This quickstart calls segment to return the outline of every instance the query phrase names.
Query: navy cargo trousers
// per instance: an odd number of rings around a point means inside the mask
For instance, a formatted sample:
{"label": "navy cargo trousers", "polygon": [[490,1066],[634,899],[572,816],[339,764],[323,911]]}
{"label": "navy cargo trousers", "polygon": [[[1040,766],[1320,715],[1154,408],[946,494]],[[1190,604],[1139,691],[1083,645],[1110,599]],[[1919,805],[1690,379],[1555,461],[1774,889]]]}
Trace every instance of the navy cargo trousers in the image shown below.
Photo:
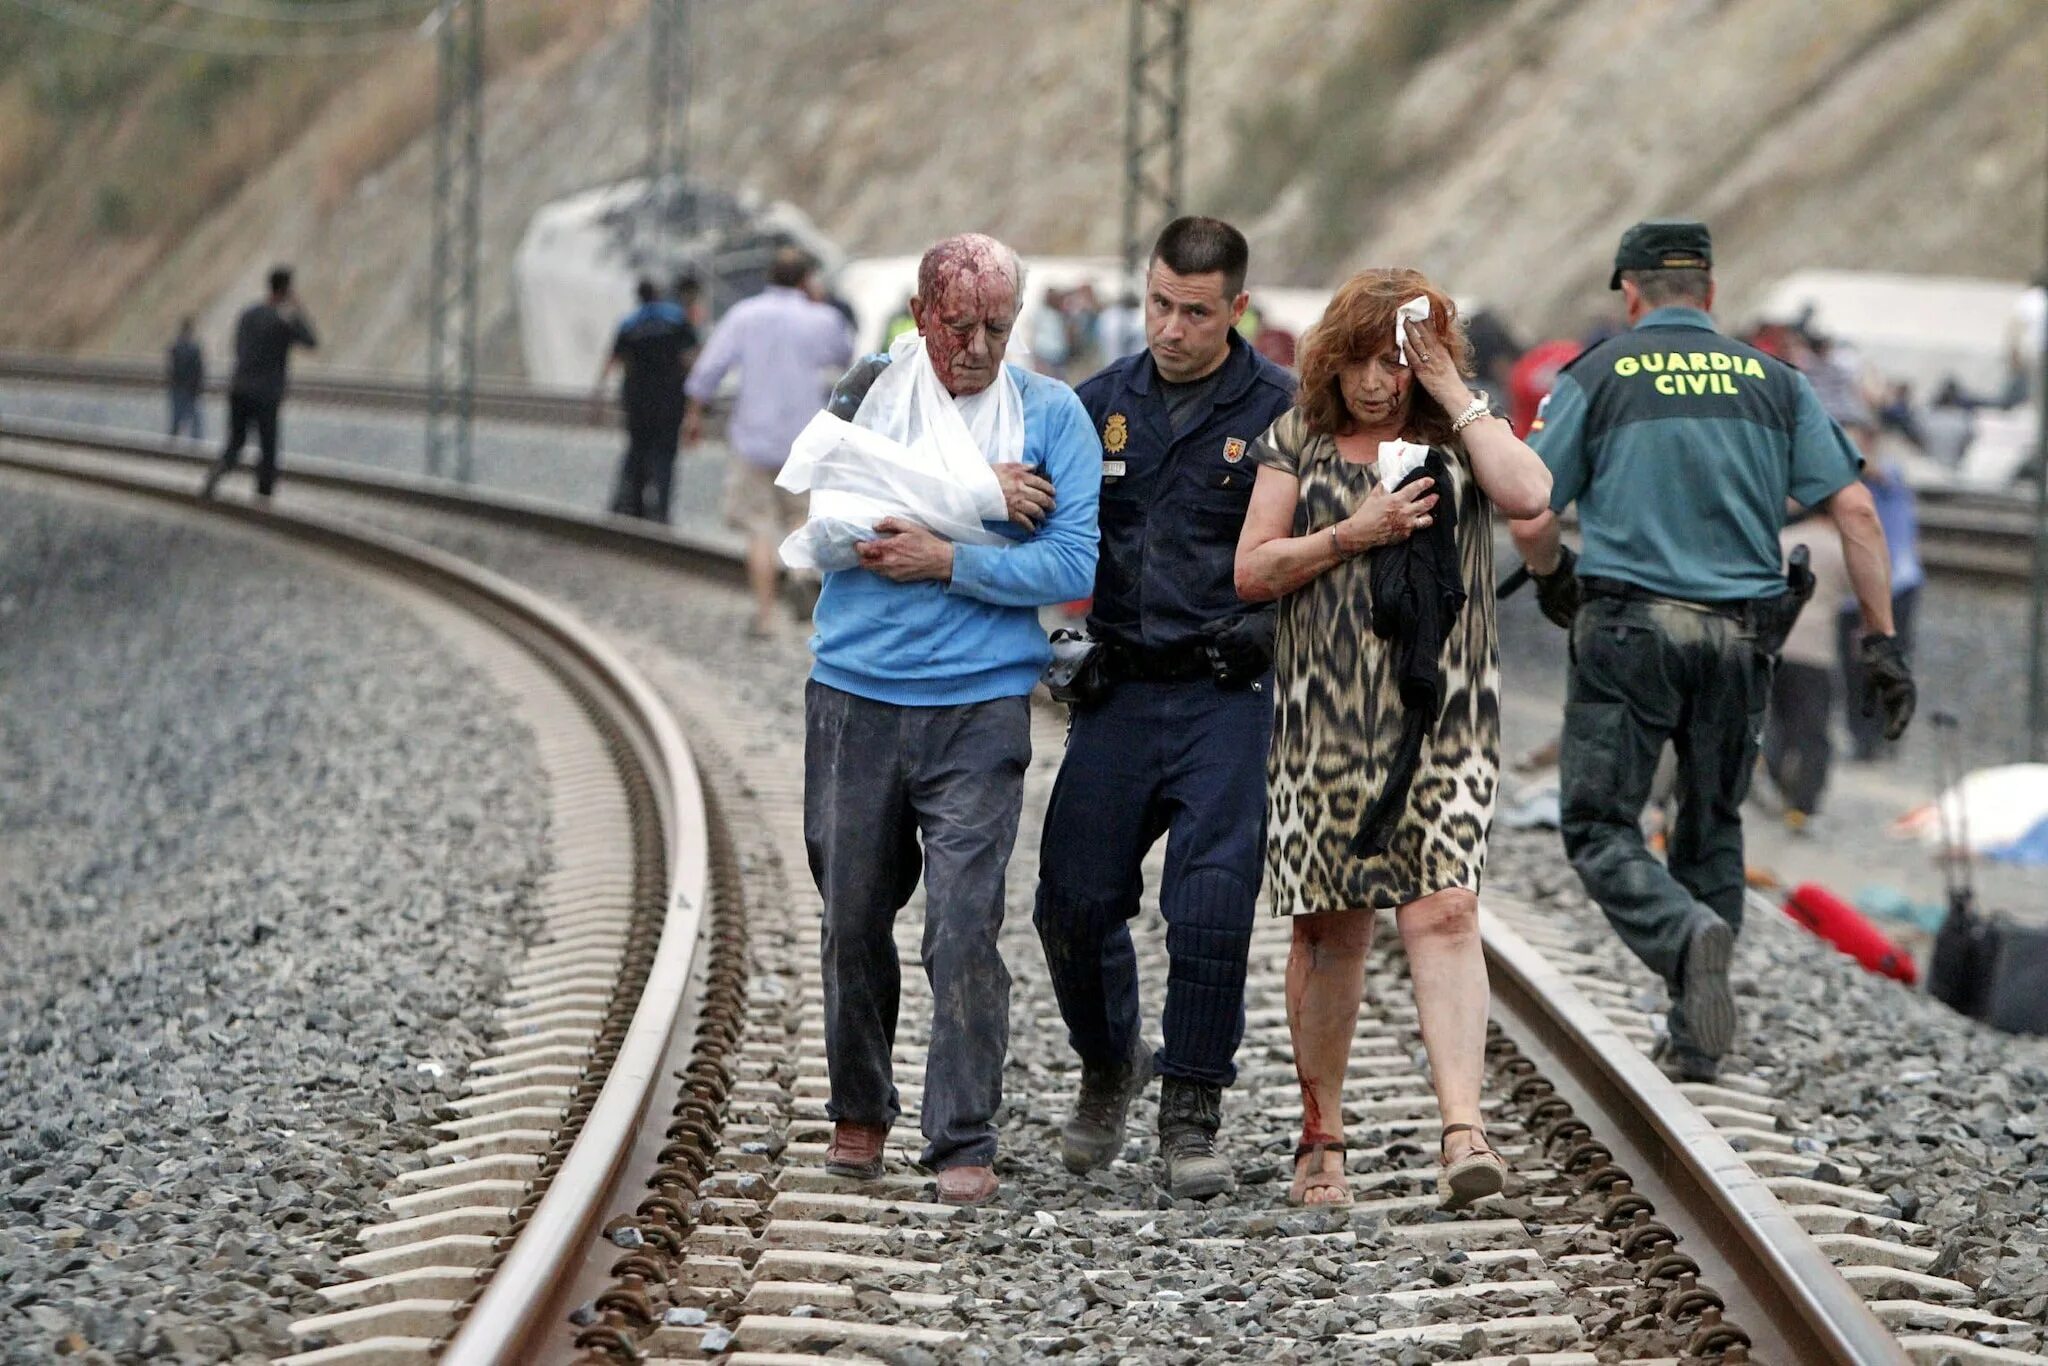
{"label": "navy cargo trousers", "polygon": [[[1762,738],[1770,687],[1770,663],[1745,625],[1725,615],[1664,600],[1587,599],[1572,628],[1572,660],[1560,762],[1562,834],[1566,855],[1626,946],[1666,981],[1673,995],[1672,1036],[1682,1050],[1687,1044],[1679,989],[1688,940],[1701,915],[1717,915],[1740,931],[1746,880],[1739,809],[1748,790]],[[1676,812],[1662,863],[1647,849],[1640,823],[1663,747],[1669,741],[1677,757]]]}
{"label": "navy cargo trousers", "polygon": [[1213,680],[1118,682],[1102,705],[1073,713],[1065,755],[1045,817],[1034,918],[1071,1045],[1089,1067],[1117,1067],[1132,1055],[1141,1031],[1138,964],[1129,924],[1141,907],[1143,859],[1163,833],[1168,840],[1159,896],[1169,959],[1162,1046],[1154,1061],[1161,1075],[1226,1086],[1235,1078],[1233,1058],[1243,1033],[1246,964],[1263,868],[1267,751],[1273,721],[1270,675],[1253,690],[1222,691]]}
{"label": "navy cargo trousers", "polygon": [[1017,831],[1030,746],[1028,698],[1020,696],[954,706],[902,706],[869,700],[811,680],[806,689],[805,834],[810,867],[823,901],[821,940],[830,1118],[888,1128],[900,1113],[892,1066],[900,993],[900,968],[892,926],[924,875],[927,900],[920,958],[934,998],[921,1113],[925,1166],[991,1165],[995,1155],[1011,981],[997,945],[1005,908],[1005,874]]}

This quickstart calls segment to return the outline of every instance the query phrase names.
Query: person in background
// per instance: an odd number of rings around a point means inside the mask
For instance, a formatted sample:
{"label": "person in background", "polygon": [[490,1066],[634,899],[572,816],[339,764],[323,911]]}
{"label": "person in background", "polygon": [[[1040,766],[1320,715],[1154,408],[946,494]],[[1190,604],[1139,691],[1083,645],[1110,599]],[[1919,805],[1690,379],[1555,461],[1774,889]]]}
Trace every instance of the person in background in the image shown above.
{"label": "person in background", "polygon": [[[1831,734],[1836,652],[1836,621],[1827,604],[1854,597],[1839,537],[1824,517],[1793,504],[1793,516],[1780,535],[1781,545],[1788,562],[1795,547],[1805,546],[1815,583],[1812,602],[1798,615],[1783,644],[1773,671],[1762,756],[1771,781],[1784,801],[1783,821],[1789,830],[1800,834],[1819,810],[1831,768],[1833,749]],[[1862,695],[1854,688],[1847,695],[1853,699]]]}
{"label": "person in background", "polygon": [[[1919,550],[1917,496],[1896,465],[1881,455],[1878,421],[1860,399],[1842,411],[1840,422],[1865,459],[1861,480],[1876,506],[1890,557],[1893,628],[1900,650],[1912,654],[1918,601],[1927,578]],[[1860,763],[1885,757],[1896,746],[1885,738],[1884,716],[1860,704],[1867,690],[1867,671],[1862,658],[1863,622],[1854,593],[1836,594],[1839,609],[1835,618],[1837,655],[1849,702],[1846,719],[1851,741],[1851,758]],[[1811,612],[1820,617],[1830,600],[1817,594]]]}
{"label": "person in background", "polygon": [[193,440],[203,440],[203,425],[200,401],[205,379],[204,356],[196,336],[195,320],[188,316],[181,321],[179,331],[167,353],[166,374],[170,405],[169,436],[189,435]]}
{"label": "person in background", "polygon": [[890,318],[884,329],[884,333],[879,351],[885,354],[898,338],[916,330],[916,321],[910,310],[909,300],[907,299]]}
{"label": "person in background", "polygon": [[600,371],[593,399],[593,411],[614,368],[623,368],[620,395],[628,439],[609,508],[615,514],[667,523],[684,406],[683,387],[699,342],[681,303],[662,299],[652,279],[642,279],[635,288],[639,306],[620,323],[611,352]]}
{"label": "person in background", "polygon": [[1033,315],[1028,343],[1031,361],[1040,373],[1064,379],[1069,356],[1069,346],[1064,307],[1064,297],[1059,288],[1048,286],[1042,295],[1039,306]]}
{"label": "person in background", "polygon": [[[1037,609],[1085,593],[1095,571],[1100,448],[1082,405],[1065,385],[1003,363],[1023,292],[1023,269],[1013,250],[979,233],[937,242],[922,258],[913,305],[920,341],[856,365],[835,388],[832,408],[861,426],[870,389],[908,384],[920,427],[940,416],[922,410],[932,400],[953,408],[971,431],[988,405],[1015,406],[1022,425],[992,424],[1016,445],[980,448],[1005,496],[1004,545],[954,544],[907,520],[883,517],[859,549],[859,566],[827,573],[815,616],[814,665],[805,690],[804,829],[811,871],[823,902],[820,944],[832,1138],[825,1157],[829,1173],[862,1181],[882,1176],[887,1135],[901,1109],[892,1064],[902,977],[893,925],[921,879],[926,888],[922,965],[930,983],[933,1015],[919,1118],[941,1203],[976,1206],[993,1198],[1011,979],[998,940],[1031,746],[1030,693],[1052,655]],[[904,440],[908,423],[884,433]]]}
{"label": "person in background", "polygon": [[1524,348],[1504,319],[1490,308],[1481,308],[1467,318],[1467,334],[1472,350],[1472,362],[1478,383],[1497,407],[1504,407],[1509,390],[1511,370]]}
{"label": "person in background", "polygon": [[702,441],[704,407],[731,371],[738,370],[738,387],[727,429],[730,453],[724,514],[728,525],[748,536],[747,573],[756,609],[749,633],[761,638],[778,630],[779,543],[806,515],[805,498],[776,487],[775,480],[797,435],[826,402],[833,374],[846,368],[853,356],[853,332],[839,312],[804,292],[815,265],[803,251],[785,246],[771,260],[766,288],[730,308],[713,329],[686,383],[685,440],[694,445]]}
{"label": "person in background", "polygon": [[1103,363],[1108,366],[1145,349],[1144,319],[1137,293],[1126,290],[1116,303],[1103,311],[1098,326]]}
{"label": "person in background", "polygon": [[1538,343],[1521,354],[1508,368],[1507,394],[1509,419],[1516,434],[1525,438],[1529,435],[1541,405],[1555,384],[1557,375],[1585,349],[1578,340],[1559,338]]}
{"label": "person in background", "polygon": [[1098,334],[1100,307],[1092,283],[1084,282],[1066,292],[1060,303],[1067,336],[1067,369],[1070,374],[1091,372],[1100,366],[1099,338]]}
{"label": "person in background", "polygon": [[1262,323],[1257,333],[1252,339],[1253,350],[1282,369],[1293,370],[1297,359],[1298,339],[1295,333],[1274,323],[1269,319]]}
{"label": "person in background", "polygon": [[695,274],[686,271],[678,273],[673,279],[671,293],[676,304],[682,309],[685,319],[700,338],[706,332],[709,321],[709,309],[704,299],[701,281]]}
{"label": "person in background", "polygon": [[[1042,831],[1034,918],[1071,1045],[1082,1063],[1079,1092],[1062,1133],[1062,1160],[1077,1175],[1102,1166],[1122,1153],[1128,1105],[1156,1072],[1162,1076],[1158,1130],[1167,1186],[1175,1198],[1205,1198],[1231,1189],[1235,1173],[1214,1146],[1243,1028],[1244,981],[1262,871],[1265,746],[1272,727],[1271,611],[1245,607],[1233,587],[1233,557],[1254,480],[1249,447],[1292,402],[1292,378],[1259,358],[1232,325],[1243,306],[1249,247],[1239,230],[1216,218],[1177,218],[1160,233],[1147,267],[1146,349],[1087,379],[1079,393],[1098,442],[1101,547],[1088,626],[1101,654],[1106,695],[1076,707]],[[1169,958],[1159,1050],[1147,1045],[1130,922],[1142,908],[1143,862],[1163,836],[1168,847],[1158,895]]]}
{"label": "person in background", "polygon": [[[1452,1210],[1503,1188],[1506,1166],[1487,1141],[1480,1110],[1489,992],[1477,907],[1499,770],[1499,665],[1493,565],[1492,510],[1526,518],[1546,506],[1551,479],[1538,458],[1467,384],[1470,353],[1451,297],[1414,270],[1366,270],[1339,287],[1303,347],[1299,400],[1252,450],[1260,468],[1236,555],[1235,580],[1241,598],[1280,603],[1275,655],[1276,716],[1268,764],[1267,879],[1275,914],[1293,918],[1285,1000],[1304,1112],[1290,1203],[1349,1205],[1343,1112],[1349,1059],[1377,914],[1391,911],[1410,962],[1414,999],[1441,1121],[1438,1204]],[[1396,311],[1418,297],[1430,303],[1425,321],[1404,323]],[[1420,462],[1406,472],[1385,467],[1406,454]]]}
{"label": "person in background", "polygon": [[294,346],[317,348],[317,337],[294,292],[292,269],[281,265],[269,272],[267,298],[243,310],[235,329],[235,362],[229,389],[228,437],[224,451],[205,477],[200,496],[212,498],[222,477],[238,463],[251,425],[255,426],[259,443],[259,461],[256,472],[257,494],[267,498],[273,493],[278,476],[279,414],[287,386],[289,352]]}

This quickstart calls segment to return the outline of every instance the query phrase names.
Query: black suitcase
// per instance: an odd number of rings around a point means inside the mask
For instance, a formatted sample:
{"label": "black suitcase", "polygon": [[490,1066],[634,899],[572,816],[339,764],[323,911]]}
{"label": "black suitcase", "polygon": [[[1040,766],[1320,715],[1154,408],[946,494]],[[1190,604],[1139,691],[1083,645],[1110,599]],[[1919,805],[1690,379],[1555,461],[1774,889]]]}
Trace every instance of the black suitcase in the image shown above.
{"label": "black suitcase", "polygon": [[[1948,909],[1935,941],[1927,975],[1927,992],[1959,1012],[2009,1033],[2048,1034],[2048,929],[2023,926],[1996,915],[1986,915],[1977,908],[1971,874],[1966,806],[1958,800],[1956,830],[1950,831],[1947,809],[1937,793],[1937,810],[1942,822],[1942,854]],[[1952,735],[1944,735],[1936,745],[1943,757],[1941,783],[1944,792],[1955,788],[1958,776],[1949,767],[1956,750]],[[1931,718],[1937,730],[1953,732],[1957,721],[1949,714],[1937,713]]]}

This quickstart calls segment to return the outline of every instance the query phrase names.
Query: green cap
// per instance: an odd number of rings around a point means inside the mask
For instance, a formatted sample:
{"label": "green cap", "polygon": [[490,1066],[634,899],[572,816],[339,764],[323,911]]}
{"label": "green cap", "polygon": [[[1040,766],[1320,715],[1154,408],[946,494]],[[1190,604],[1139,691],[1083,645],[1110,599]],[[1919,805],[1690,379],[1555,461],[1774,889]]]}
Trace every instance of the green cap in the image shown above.
{"label": "green cap", "polygon": [[1695,220],[1656,219],[1636,223],[1622,235],[1616,255],[1609,289],[1620,289],[1623,270],[1711,269],[1711,241],[1708,226]]}

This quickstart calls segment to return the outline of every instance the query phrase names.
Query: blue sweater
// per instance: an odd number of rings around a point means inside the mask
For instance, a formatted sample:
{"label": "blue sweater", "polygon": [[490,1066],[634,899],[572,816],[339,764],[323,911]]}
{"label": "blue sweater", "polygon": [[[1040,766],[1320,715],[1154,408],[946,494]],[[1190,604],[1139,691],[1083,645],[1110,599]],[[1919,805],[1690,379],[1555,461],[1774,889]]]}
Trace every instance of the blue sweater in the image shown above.
{"label": "blue sweater", "polygon": [[1085,598],[1093,588],[1097,553],[1097,507],[1102,461],[1101,444],[1078,398],[1064,383],[1008,366],[1020,387],[1025,428],[1024,463],[1038,467],[1055,485],[1055,511],[1034,534],[1007,523],[987,523],[1013,544],[955,546],[951,582],[896,583],[861,568],[827,573],[815,615],[813,679],[870,700],[913,706],[959,705],[1028,694],[1051,655],[1036,613],[1040,606]]}

